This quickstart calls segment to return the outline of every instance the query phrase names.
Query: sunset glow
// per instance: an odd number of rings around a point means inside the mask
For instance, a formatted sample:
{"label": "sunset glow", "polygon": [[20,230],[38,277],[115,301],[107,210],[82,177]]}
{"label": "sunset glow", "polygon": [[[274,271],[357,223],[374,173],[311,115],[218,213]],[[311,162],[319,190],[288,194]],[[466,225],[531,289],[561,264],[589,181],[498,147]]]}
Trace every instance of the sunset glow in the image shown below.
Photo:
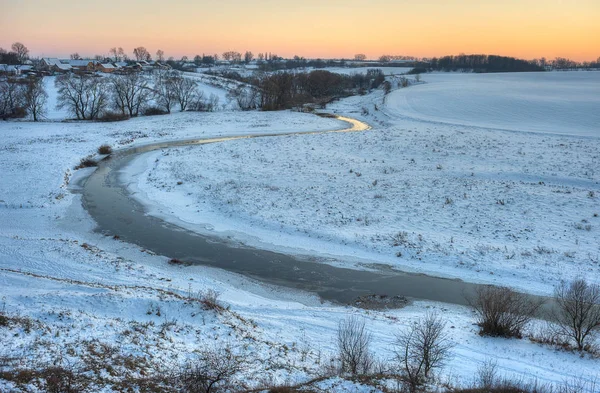
{"label": "sunset glow", "polygon": [[596,59],[600,54],[600,2],[596,0],[509,0],[505,1],[445,0],[412,1],[384,0],[361,1],[357,0],[254,1],[224,0],[220,2],[179,0],[169,1],[143,0],[91,2],[76,0],[49,1],[43,0],[3,1],[0,17],[0,47],[8,49],[15,40],[25,43],[33,56],[67,56],[75,51],[83,55],[107,54],[111,47],[123,47],[130,56],[134,47],[144,46],[153,54],[160,48],[169,56],[221,53],[227,50],[262,52],[271,52],[286,57],[297,55],[314,58],[351,58],[357,53],[365,53],[370,59],[386,54],[426,57],[462,53],[482,53],[506,55],[529,59],[540,57],[568,57],[579,61]]}

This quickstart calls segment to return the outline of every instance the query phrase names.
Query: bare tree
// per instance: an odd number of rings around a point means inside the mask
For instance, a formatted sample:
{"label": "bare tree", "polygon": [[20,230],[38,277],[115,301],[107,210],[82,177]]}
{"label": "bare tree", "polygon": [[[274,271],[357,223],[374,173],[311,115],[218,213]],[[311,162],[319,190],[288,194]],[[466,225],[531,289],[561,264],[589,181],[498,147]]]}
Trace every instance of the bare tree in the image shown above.
{"label": "bare tree", "polygon": [[39,117],[45,115],[45,108],[48,96],[44,86],[43,79],[36,77],[28,79],[25,91],[25,106],[35,122],[39,121]]}
{"label": "bare tree", "polygon": [[244,55],[244,60],[246,64],[250,63],[254,57],[253,53],[250,51],[246,51]]}
{"label": "bare tree", "polygon": [[585,349],[587,341],[597,333],[600,329],[600,286],[593,284],[588,284],[584,279],[579,279],[568,284],[563,282],[555,288],[554,298],[556,305],[552,312],[552,318],[557,325],[560,334],[575,341],[579,350]]}
{"label": "bare tree", "polygon": [[230,61],[233,63],[237,63],[241,62],[242,55],[241,54],[241,53],[234,51],[227,51],[222,54],[222,56],[224,60]]}
{"label": "bare tree", "polygon": [[115,62],[121,61],[120,60],[118,56],[117,48],[115,47],[114,47],[109,50],[109,56],[110,54]]}
{"label": "bare tree", "polygon": [[365,61],[366,59],[366,55],[364,54],[356,54],[354,58],[357,61]]}
{"label": "bare tree", "polygon": [[347,372],[354,375],[361,374],[367,374],[371,369],[373,365],[373,356],[370,350],[372,336],[365,326],[365,321],[353,316],[339,321],[337,333],[337,342],[342,372]]}
{"label": "bare tree", "polygon": [[406,381],[410,388],[411,392],[416,391],[418,387],[427,382],[432,376],[433,371],[442,367],[450,355],[450,351],[453,345],[445,331],[446,324],[441,317],[434,313],[428,313],[424,319],[410,326],[408,330],[400,332],[396,337],[395,350],[396,359],[399,363]]}
{"label": "bare tree", "polygon": [[256,109],[259,105],[260,95],[258,89],[251,87],[244,87],[240,86],[233,90],[228,93],[228,97],[236,102],[240,109],[244,111]]}
{"label": "bare tree", "polygon": [[156,55],[157,61],[162,62],[164,61],[164,51],[160,49],[158,51],[157,49]]}
{"label": "bare tree", "polygon": [[213,93],[206,99],[204,97],[204,93],[200,90],[199,93],[195,98],[195,99],[190,106],[191,110],[203,112],[212,112],[218,109],[219,97]]}
{"label": "bare tree", "polygon": [[234,52],[229,51],[228,52],[224,52],[222,55],[223,59],[227,61],[231,61],[232,57],[232,53]]}
{"label": "bare tree", "polygon": [[134,49],[133,52],[136,59],[138,61],[147,60],[145,61],[151,60],[151,56],[147,49],[141,46]]}
{"label": "bare tree", "polygon": [[111,79],[112,93],[114,105],[123,115],[127,115],[131,117],[138,116],[140,112],[147,104],[152,93],[149,87],[148,79],[139,73],[135,72],[131,72],[124,75],[115,76]]}
{"label": "bare tree", "polygon": [[109,53],[112,57],[114,62],[126,61],[127,57],[122,47],[118,48],[114,47],[109,50]]}
{"label": "bare tree", "polygon": [[176,383],[180,385],[183,392],[190,393],[208,393],[220,390],[225,390],[231,385],[233,377],[244,369],[244,363],[241,357],[235,355],[230,346],[223,348],[212,348],[203,350],[195,361],[188,363],[182,373],[176,377]]}
{"label": "bare tree", "polygon": [[171,82],[173,85],[173,92],[182,112],[186,110],[189,104],[193,102],[199,94],[198,90],[198,86],[196,82],[190,78],[184,77],[181,73],[177,73],[177,74],[173,76]]}
{"label": "bare tree", "polygon": [[25,117],[25,94],[23,85],[19,83],[17,79],[8,78],[4,77],[0,77],[0,118],[5,119],[15,117]]}
{"label": "bare tree", "polygon": [[14,42],[11,47],[12,51],[16,53],[17,55],[18,60],[21,65],[24,61],[28,59],[29,51],[27,47],[23,44],[19,42]]}
{"label": "bare tree", "polygon": [[58,89],[58,108],[66,108],[80,120],[92,120],[96,119],[104,112],[108,105],[109,100],[108,87],[105,79],[88,75],[82,75],[66,74],[58,77],[55,82]]}
{"label": "bare tree", "polygon": [[70,59],[74,60],[78,60],[82,58],[80,57],[79,53],[75,52],[70,55]]}
{"label": "bare tree", "polygon": [[171,110],[177,99],[175,88],[175,80],[178,76],[178,72],[173,70],[161,71],[155,74],[154,79],[154,96],[158,105],[164,109],[167,113],[171,113]]}
{"label": "bare tree", "polygon": [[523,328],[530,320],[536,316],[543,303],[541,300],[533,300],[530,296],[516,292],[507,287],[481,286],[476,290],[474,295],[468,299],[469,304],[474,310],[478,318],[478,324],[482,335],[509,337],[521,337]]}

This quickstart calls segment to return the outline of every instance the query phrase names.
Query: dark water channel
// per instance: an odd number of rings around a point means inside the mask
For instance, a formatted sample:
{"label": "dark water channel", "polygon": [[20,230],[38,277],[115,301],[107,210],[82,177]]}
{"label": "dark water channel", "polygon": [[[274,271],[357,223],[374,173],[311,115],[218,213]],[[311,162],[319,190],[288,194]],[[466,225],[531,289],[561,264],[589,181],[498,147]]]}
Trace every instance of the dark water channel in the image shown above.
{"label": "dark water channel", "polygon": [[[419,274],[405,273],[389,269],[374,272],[335,267],[319,261],[313,257],[292,256],[281,253],[253,248],[213,236],[197,234],[146,214],[143,206],[131,198],[125,184],[119,180],[119,171],[141,154],[155,150],[188,145],[212,143],[225,143],[229,140],[256,137],[277,137],[277,135],[254,135],[157,143],[116,152],[100,163],[98,169],[82,182],[83,205],[97,224],[97,232],[113,235],[117,235],[123,240],[169,258],[175,258],[188,263],[212,266],[251,277],[266,283],[308,291],[317,294],[323,299],[340,303],[351,303],[359,296],[374,294],[438,301],[456,304],[466,304],[465,295],[473,292],[478,285],[455,280],[440,278]],[[337,132],[362,131],[369,128],[366,124],[350,119],[340,118],[351,123],[352,127]],[[278,134],[278,135],[309,134],[306,132]]]}

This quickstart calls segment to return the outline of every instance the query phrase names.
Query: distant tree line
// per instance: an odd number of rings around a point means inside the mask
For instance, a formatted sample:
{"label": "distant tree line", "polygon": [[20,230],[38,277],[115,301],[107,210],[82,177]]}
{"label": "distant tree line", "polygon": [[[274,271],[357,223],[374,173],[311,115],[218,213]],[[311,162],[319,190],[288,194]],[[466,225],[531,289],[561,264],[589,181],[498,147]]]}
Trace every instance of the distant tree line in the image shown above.
{"label": "distant tree line", "polygon": [[440,57],[431,59],[426,67],[430,70],[443,71],[462,71],[466,70],[485,73],[490,72],[521,72],[544,71],[544,68],[532,62],[511,57],[491,55],[462,55]]}
{"label": "distant tree line", "polygon": [[344,75],[321,70],[316,70],[309,73],[294,73],[286,72],[266,73],[259,76],[244,77],[234,72],[221,73],[219,75],[245,83],[247,87],[241,87],[232,93],[232,98],[237,101],[242,110],[259,109],[268,111],[294,108],[310,104],[324,105],[334,99],[357,94],[363,94],[372,89],[380,87],[385,82],[385,76],[381,70],[369,70],[366,74]]}
{"label": "distant tree line", "polygon": [[600,69],[600,56],[594,61],[587,61],[579,62],[566,58],[561,57],[557,57],[551,60],[547,60],[547,59],[543,57],[541,58],[532,60],[532,62],[546,69],[555,70],[570,70],[593,69]]}
{"label": "distant tree line", "polygon": [[454,56],[447,56],[426,60],[422,60],[416,64],[414,73],[420,73],[428,71],[469,71],[485,73],[490,72],[530,72],[550,70],[567,70],[600,69],[600,57],[594,61],[589,61],[579,62],[565,58],[559,57],[552,60],[548,60],[543,57],[539,59],[527,60],[519,59],[511,57],[492,55],[467,55],[461,54]]}
{"label": "distant tree line", "polygon": [[329,67],[343,66],[345,65],[345,61],[314,59],[309,60],[295,55],[294,58],[285,60],[281,59],[269,60],[259,64],[259,70],[264,71],[268,71],[291,70],[301,68],[306,68],[308,67],[318,69]]}
{"label": "distant tree line", "polygon": [[165,114],[170,113],[175,109],[182,111],[190,110],[209,111],[216,109],[219,98],[212,96],[205,100],[203,92],[199,90],[197,82],[190,78],[185,77],[177,70],[163,70],[154,74],[152,78],[136,72],[106,77],[84,74],[67,74],[58,76],[55,83],[58,89],[58,107],[66,109],[78,120],[121,120],[142,115]]}

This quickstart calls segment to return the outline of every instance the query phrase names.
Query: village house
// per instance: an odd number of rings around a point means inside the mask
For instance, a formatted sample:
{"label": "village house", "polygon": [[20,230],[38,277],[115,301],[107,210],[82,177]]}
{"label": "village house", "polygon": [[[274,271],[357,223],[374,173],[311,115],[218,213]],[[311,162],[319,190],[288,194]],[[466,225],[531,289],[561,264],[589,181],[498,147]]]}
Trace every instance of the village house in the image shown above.
{"label": "village house", "polygon": [[55,73],[65,73],[73,70],[71,64],[61,62],[61,60],[57,58],[42,58],[40,65],[40,70]]}
{"label": "village house", "polygon": [[100,72],[107,73],[112,73],[116,71],[119,67],[111,63],[98,63],[96,66],[96,70]]}
{"label": "village house", "polygon": [[92,72],[96,70],[96,65],[100,63],[96,60],[84,59],[68,59],[70,60],[66,60],[71,67],[72,67],[74,71],[79,71],[81,72],[90,71]]}
{"label": "village house", "polygon": [[19,65],[14,65],[0,64],[0,75],[11,76],[15,76],[24,75],[32,71],[34,66],[21,64]]}

